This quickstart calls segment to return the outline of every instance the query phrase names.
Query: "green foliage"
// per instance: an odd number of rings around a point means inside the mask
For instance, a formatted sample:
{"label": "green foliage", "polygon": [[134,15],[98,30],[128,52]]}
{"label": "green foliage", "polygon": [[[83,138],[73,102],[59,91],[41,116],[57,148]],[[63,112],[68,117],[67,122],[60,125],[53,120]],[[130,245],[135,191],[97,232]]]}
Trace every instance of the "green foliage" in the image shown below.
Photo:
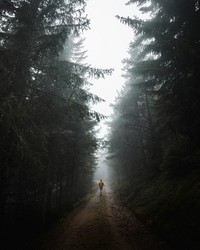
{"label": "green foliage", "polygon": [[127,180],[118,184],[116,191],[120,193],[121,200],[130,206],[137,217],[141,219],[148,227],[159,235],[162,240],[166,241],[175,249],[198,249],[199,245],[199,224],[200,220],[199,211],[200,202],[199,191],[199,170],[185,178],[183,178],[178,182],[175,180],[169,180],[167,176],[165,175],[149,180],[139,178],[135,180]]}
{"label": "green foliage", "polygon": [[121,193],[121,197],[133,208],[135,213],[163,238],[171,243],[172,249],[198,249],[200,244],[198,239],[199,229],[199,197],[198,193],[199,173],[200,132],[199,113],[200,108],[199,95],[199,83],[200,77],[198,65],[200,53],[200,46],[199,42],[200,34],[198,26],[200,15],[199,1],[159,1],[134,0],[128,2],[127,5],[137,4],[142,12],[150,13],[149,19],[141,20],[137,18],[116,17],[123,23],[131,27],[137,36],[129,47],[129,58],[124,60],[125,82],[124,89],[114,105],[114,118],[111,123],[110,144],[110,164],[115,173],[115,180]]}
{"label": "green foliage", "polygon": [[113,69],[96,69],[83,63],[85,53],[82,49],[82,40],[76,42],[72,37],[78,38],[83,30],[88,29],[89,21],[84,12],[86,2],[82,0],[65,1],[61,0],[51,1],[33,0],[29,1],[21,0],[19,1],[5,1],[1,2],[0,35],[0,85],[1,89],[0,102],[0,133],[1,137],[0,148],[0,203],[2,227],[4,226],[9,229],[4,231],[6,235],[11,227],[23,234],[20,227],[28,229],[44,229],[46,225],[69,209],[92,189],[92,179],[95,163],[95,152],[98,147],[98,142],[95,136],[95,126],[104,116],[90,109],[90,105],[104,100],[99,97],[90,93],[87,87],[90,83],[88,82],[90,77],[100,78],[112,73]]}

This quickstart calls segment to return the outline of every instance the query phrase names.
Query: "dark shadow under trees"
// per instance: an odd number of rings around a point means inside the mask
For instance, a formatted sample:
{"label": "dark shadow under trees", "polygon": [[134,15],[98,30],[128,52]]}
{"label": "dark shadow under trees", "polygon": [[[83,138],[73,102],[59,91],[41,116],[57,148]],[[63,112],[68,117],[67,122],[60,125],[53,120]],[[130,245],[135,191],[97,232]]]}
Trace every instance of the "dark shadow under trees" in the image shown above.
{"label": "dark shadow under trees", "polygon": [[93,111],[89,108],[89,104],[104,100],[90,93],[86,89],[90,77],[101,78],[107,74],[111,74],[112,70],[95,69],[81,62],[84,58],[85,54],[82,50],[82,41],[74,42],[81,35],[81,31],[88,28],[89,22],[84,13],[85,1],[49,1],[37,0],[21,1],[3,1],[0,6],[1,19],[0,40],[0,85],[1,89],[0,102],[0,133],[1,137],[0,148],[0,213],[1,227],[8,246],[31,239],[33,235],[37,235],[56,219],[62,216],[66,211],[70,209],[84,196],[92,190],[92,178],[95,167],[95,152],[98,147],[98,142],[95,136],[95,126],[104,116]]}
{"label": "dark shadow under trees", "polygon": [[125,202],[131,206],[133,210],[151,229],[156,231],[162,238],[170,243],[173,249],[198,249],[200,245],[199,238],[199,225],[200,221],[199,210],[200,199],[199,194],[199,188],[200,175],[199,171],[200,153],[200,113],[199,65],[200,45],[199,41],[200,35],[198,25],[200,17],[200,1],[142,1],[129,1],[130,8],[132,3],[140,5],[142,11],[151,13],[151,17],[145,20],[117,17],[120,21],[130,26],[136,33],[135,41],[130,44],[129,59],[124,60],[124,66],[126,83],[122,92],[114,105],[114,116],[110,126],[110,164],[114,172],[113,177],[116,183],[116,188]]}

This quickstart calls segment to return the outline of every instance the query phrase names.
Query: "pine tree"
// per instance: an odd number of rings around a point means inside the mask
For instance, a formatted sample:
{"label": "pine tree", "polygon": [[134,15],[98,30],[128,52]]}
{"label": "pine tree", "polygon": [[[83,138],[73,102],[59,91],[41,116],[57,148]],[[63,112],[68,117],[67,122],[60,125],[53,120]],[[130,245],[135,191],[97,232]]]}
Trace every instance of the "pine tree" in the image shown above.
{"label": "pine tree", "polygon": [[[144,46],[140,57],[144,59],[135,65],[133,69],[138,76],[144,77],[145,81],[143,85],[147,91],[151,91],[156,98],[156,102],[155,106],[157,110],[158,114],[160,133],[164,133],[161,138],[164,150],[170,151],[170,145],[176,144],[180,151],[176,153],[183,155],[187,152],[193,154],[190,149],[198,155],[199,148],[198,144],[199,132],[199,117],[198,112],[199,108],[198,85],[199,74],[197,69],[199,53],[199,33],[197,27],[199,16],[199,1],[171,1],[170,4],[166,1],[151,1],[148,7],[142,6],[141,10],[145,12],[151,12],[152,18],[146,20],[142,20],[127,18],[120,18],[122,22],[126,23],[132,27],[139,36],[134,46]],[[180,168],[192,168],[196,166],[196,163],[186,162],[186,160],[180,161]],[[136,3],[143,5],[148,1],[129,1],[129,4]]]}
{"label": "pine tree", "polygon": [[[100,120],[105,117],[90,109],[90,103],[98,102],[102,99],[90,93],[86,87],[90,77],[98,78],[111,73],[113,70],[107,70],[96,69],[81,63],[85,53],[80,50],[81,42],[77,45],[71,41],[72,54],[69,53],[67,58],[62,56],[65,44],[70,42],[71,35],[79,37],[82,30],[87,29],[89,22],[84,13],[85,1],[69,1],[59,0],[55,1],[35,0],[28,1],[22,0],[13,2],[4,1],[1,7],[1,26],[0,37],[1,41],[0,58],[1,83],[0,120],[1,141],[0,145],[1,175],[0,197],[1,205],[1,214],[5,223],[9,224],[8,217],[12,218],[12,222],[18,221],[23,224],[29,216],[33,224],[37,223],[43,226],[50,218],[59,216],[90,190],[93,166],[95,159],[94,154],[98,143],[95,138],[94,126]],[[85,184],[82,190],[79,185],[86,182],[90,184]],[[7,205],[12,195],[12,204]],[[10,206],[14,206],[15,210],[10,210]],[[23,213],[23,218],[18,217]]]}

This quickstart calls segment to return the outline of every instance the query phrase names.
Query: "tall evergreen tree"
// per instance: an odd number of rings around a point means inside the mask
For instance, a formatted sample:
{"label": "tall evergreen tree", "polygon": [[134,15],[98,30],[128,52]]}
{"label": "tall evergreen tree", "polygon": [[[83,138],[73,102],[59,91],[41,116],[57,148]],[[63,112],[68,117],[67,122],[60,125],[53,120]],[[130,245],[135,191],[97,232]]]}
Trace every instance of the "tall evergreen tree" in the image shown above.
{"label": "tall evergreen tree", "polygon": [[[200,134],[199,127],[199,76],[198,63],[200,46],[198,25],[200,16],[199,0],[188,1],[130,0],[128,4],[137,4],[142,12],[151,13],[150,18],[145,19],[117,17],[120,21],[130,26],[135,31],[136,37],[131,46],[130,57],[125,64],[126,79],[125,90],[115,105],[115,118],[111,124],[112,132],[110,138],[111,163],[113,168],[117,168],[118,172],[123,179],[119,185],[119,193],[123,194],[137,215],[141,218],[164,239],[170,242],[175,249],[198,249],[200,244],[198,236],[199,232],[198,226],[200,219],[198,209],[200,202],[197,187],[200,178],[199,169],[199,155],[200,150],[199,139]],[[135,48],[139,50],[138,58],[133,57]],[[122,140],[123,146],[119,145]],[[187,216],[187,223],[184,222]],[[132,142],[128,145],[127,141]]]}
{"label": "tall evergreen tree", "polygon": [[[0,184],[1,220],[7,225],[17,221],[23,224],[30,218],[32,223],[44,224],[53,218],[61,215],[91,189],[91,181],[95,158],[94,154],[98,143],[95,138],[94,126],[103,116],[91,110],[88,104],[101,101],[99,97],[91,94],[86,88],[90,77],[98,78],[111,73],[113,70],[106,70],[96,69],[80,63],[85,53],[80,51],[81,43],[76,45],[71,41],[72,54],[68,53],[68,57],[62,56],[65,44],[70,42],[70,35],[80,36],[81,31],[88,28],[89,21],[84,13],[85,0],[66,1],[62,0],[53,1],[41,0],[19,1],[4,1],[1,6],[0,55],[1,86],[0,111],[0,131],[1,135],[0,152],[1,167]],[[82,183],[84,188],[79,189]]]}
{"label": "tall evergreen tree", "polygon": [[[199,34],[197,26],[199,15],[199,1],[172,1],[169,3],[165,1],[150,1],[150,5],[141,7],[141,10],[145,12],[151,12],[153,16],[148,20],[142,20],[126,18],[120,18],[121,21],[131,26],[139,36],[134,45],[143,45],[143,50],[141,54],[142,61],[136,64],[133,69],[136,74],[144,77],[145,81],[142,85],[146,90],[154,92],[154,96],[156,96],[156,108],[158,113],[160,124],[160,132],[164,130],[164,135],[162,138],[164,146],[164,151],[170,143],[169,140],[171,137],[171,146],[176,141],[177,146],[181,144],[180,149],[184,155],[184,151],[189,152],[189,148],[198,155],[199,149],[199,126],[198,109],[199,111],[198,85],[199,73],[197,68],[199,53]],[[185,168],[195,167],[197,163],[185,162]],[[136,3],[143,5],[148,1],[129,1],[129,4]],[[184,165],[183,161],[180,166]]]}

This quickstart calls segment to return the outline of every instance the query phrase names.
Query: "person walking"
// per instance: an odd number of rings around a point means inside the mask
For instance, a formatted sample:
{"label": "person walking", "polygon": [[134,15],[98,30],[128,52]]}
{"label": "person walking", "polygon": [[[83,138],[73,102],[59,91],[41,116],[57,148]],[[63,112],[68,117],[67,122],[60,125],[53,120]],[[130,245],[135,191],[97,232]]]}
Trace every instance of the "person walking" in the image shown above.
{"label": "person walking", "polygon": [[103,186],[104,188],[104,181],[103,183],[102,178],[99,182],[99,183],[100,196],[102,196]]}

